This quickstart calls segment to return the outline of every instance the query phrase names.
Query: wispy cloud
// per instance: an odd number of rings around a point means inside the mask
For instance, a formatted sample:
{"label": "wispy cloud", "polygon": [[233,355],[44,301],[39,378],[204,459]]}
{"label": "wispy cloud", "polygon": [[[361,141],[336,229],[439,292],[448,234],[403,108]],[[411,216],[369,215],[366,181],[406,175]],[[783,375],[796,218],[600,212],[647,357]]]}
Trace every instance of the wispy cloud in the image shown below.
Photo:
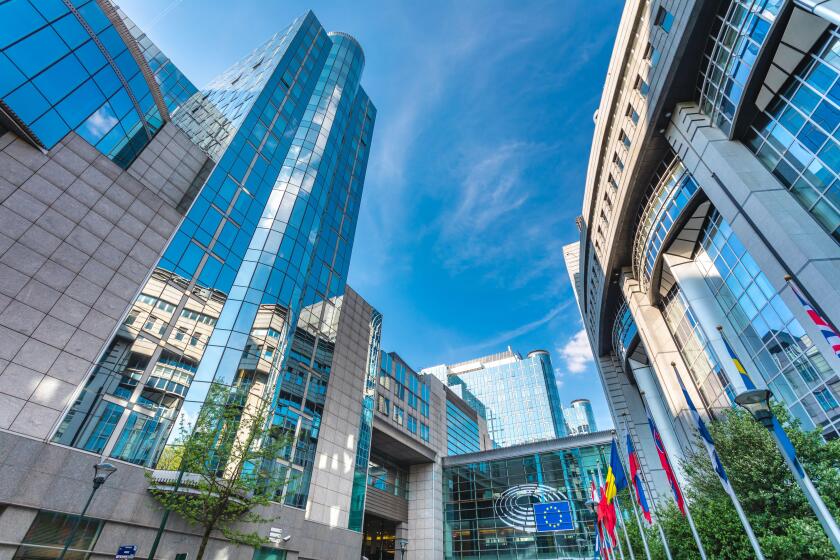
{"label": "wispy cloud", "polygon": [[506,331],[480,342],[459,348],[452,354],[458,356],[473,356],[483,351],[490,349],[496,349],[513,343],[516,339],[537,329],[548,323],[557,317],[565,310],[569,307],[571,302],[564,301],[551,309],[543,316],[535,320]]}
{"label": "wispy cloud", "polygon": [[594,360],[586,331],[582,328],[567,340],[565,344],[558,349],[560,355],[565,362],[566,368],[569,373],[581,373],[585,371]]}

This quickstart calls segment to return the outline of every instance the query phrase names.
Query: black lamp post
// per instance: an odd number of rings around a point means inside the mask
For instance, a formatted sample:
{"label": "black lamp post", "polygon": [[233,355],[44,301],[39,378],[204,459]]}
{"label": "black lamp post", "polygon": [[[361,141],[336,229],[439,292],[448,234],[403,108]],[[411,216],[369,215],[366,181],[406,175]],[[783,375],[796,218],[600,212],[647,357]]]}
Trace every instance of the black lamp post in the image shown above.
{"label": "black lamp post", "polygon": [[766,389],[755,389],[742,392],[735,397],[736,403],[745,409],[762,425],[769,430],[773,430],[773,415],[770,406],[770,400],[772,393]]}
{"label": "black lamp post", "polygon": [[95,493],[113,473],[118,469],[110,463],[99,463],[94,465],[95,475],[93,481],[93,488],[83,508],[81,513],[77,518],[60,554],[57,560],[63,560],[68,549],[75,537],[80,523],[86,512],[93,498]]}

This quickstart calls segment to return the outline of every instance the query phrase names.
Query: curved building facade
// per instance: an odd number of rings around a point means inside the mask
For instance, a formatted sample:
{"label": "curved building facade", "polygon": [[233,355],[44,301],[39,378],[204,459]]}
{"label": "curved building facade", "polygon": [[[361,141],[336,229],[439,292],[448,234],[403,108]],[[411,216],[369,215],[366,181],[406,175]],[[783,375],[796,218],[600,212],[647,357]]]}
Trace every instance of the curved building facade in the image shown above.
{"label": "curved building facade", "polygon": [[795,294],[794,287],[830,322],[840,322],[836,277],[840,272],[840,207],[834,194],[840,169],[839,153],[840,97],[838,16],[833,4],[778,0],[695,2],[652,1],[626,3],[596,121],[582,214],[578,221],[582,240],[566,248],[565,257],[617,429],[631,434],[661,494],[669,492],[647,427],[647,414],[656,421],[669,454],[679,457],[693,445],[693,431],[671,362],[706,415],[731,405],[744,386],[723,342],[729,343],[757,385],[767,387],[807,429],[819,430],[827,440],[840,434],[840,359]]}

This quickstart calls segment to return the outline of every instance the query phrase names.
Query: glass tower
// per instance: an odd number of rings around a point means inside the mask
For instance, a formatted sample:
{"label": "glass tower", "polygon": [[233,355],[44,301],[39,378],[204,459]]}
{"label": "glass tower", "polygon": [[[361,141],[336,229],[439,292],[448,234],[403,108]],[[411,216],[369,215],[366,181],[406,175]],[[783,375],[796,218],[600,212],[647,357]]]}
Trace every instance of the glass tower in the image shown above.
{"label": "glass tower", "polygon": [[344,33],[327,33],[310,11],[181,104],[172,119],[215,160],[215,167],[53,438],[58,442],[149,467],[155,466],[165,446],[175,440],[173,426],[194,421],[211,387],[225,387],[245,393],[247,400],[268,405],[273,433],[286,434],[292,439],[274,472],[294,473],[284,501],[291,506],[304,507],[319,433],[376,110],[359,84],[365,56],[357,41]]}
{"label": "glass tower", "polygon": [[525,358],[509,349],[504,352],[452,365],[438,366],[422,370],[440,378],[450,386],[464,385],[478,401],[484,405],[489,434],[496,447],[503,447],[565,436],[566,432],[555,375],[548,352],[540,350],[531,351]]}
{"label": "glass tower", "polygon": [[563,409],[564,416],[569,435],[578,435],[597,431],[594,415],[592,408],[591,403],[588,399],[577,399],[571,402],[570,406]]}

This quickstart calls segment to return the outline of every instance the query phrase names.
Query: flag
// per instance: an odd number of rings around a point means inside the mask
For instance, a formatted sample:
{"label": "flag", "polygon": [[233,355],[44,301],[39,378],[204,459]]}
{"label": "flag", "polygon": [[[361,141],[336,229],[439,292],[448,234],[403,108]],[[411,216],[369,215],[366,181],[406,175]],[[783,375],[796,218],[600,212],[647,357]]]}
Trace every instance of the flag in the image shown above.
{"label": "flag", "polygon": [[669,459],[656,425],[648,413],[648,422],[655,444],[661,465],[665,473],[672,490],[677,505],[682,514],[686,515],[684,500],[674,472],[671,467]]}
{"label": "flag", "polygon": [[617,542],[617,536],[615,530],[617,518],[614,504],[609,501],[606,497],[604,488],[601,488],[601,494],[598,506],[598,517],[605,529],[605,540],[609,545],[610,549]]}
{"label": "flag", "polygon": [[825,338],[827,342],[834,352],[837,357],[840,357],[840,335],[834,327],[822,316],[815,309],[796,287],[793,282],[789,283],[794,294],[801,304],[812,321]]}
{"label": "flag", "polygon": [[692,417],[697,427],[712,464],[713,468],[719,479],[725,491],[732,496],[736,496],[717,452],[712,437],[694,404],[676,368],[676,364],[672,364],[676,375]]}
{"label": "flag", "polygon": [[645,518],[652,525],[652,520],[650,511],[643,488],[643,483],[638,458],[631,439],[629,433],[627,435],[627,448],[629,460],[630,478],[636,494],[637,502],[642,510]]}
{"label": "flag", "polygon": [[[804,476],[804,470],[799,461],[794,448],[786,433],[777,418],[773,415],[772,419],[773,427],[773,431],[776,435],[783,453],[788,457],[800,476]],[[726,339],[721,329],[721,338],[729,355],[745,386],[748,391],[754,390],[757,388],[738,357]],[[822,319],[797,293],[797,295],[809,311],[810,316],[812,312],[817,318]]]}
{"label": "flag", "polygon": [[612,442],[610,462],[606,477],[605,492],[605,497],[610,504],[618,492],[627,486],[627,481],[626,474],[623,467],[615,438]]}

